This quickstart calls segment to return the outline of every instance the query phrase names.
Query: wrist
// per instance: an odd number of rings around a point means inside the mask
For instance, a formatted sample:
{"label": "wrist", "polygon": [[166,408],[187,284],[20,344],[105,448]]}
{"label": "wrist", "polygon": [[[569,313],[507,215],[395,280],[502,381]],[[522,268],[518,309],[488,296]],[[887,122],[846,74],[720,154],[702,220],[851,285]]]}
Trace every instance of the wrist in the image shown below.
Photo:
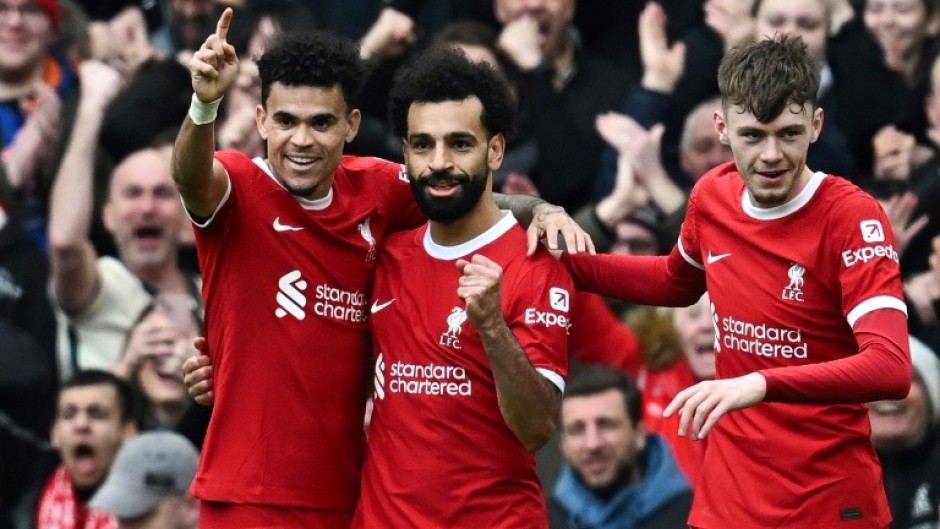
{"label": "wrist", "polygon": [[217,116],[218,110],[222,97],[208,103],[202,102],[194,92],[192,98],[191,105],[188,114],[193,123],[197,125],[203,125],[213,123]]}
{"label": "wrist", "polygon": [[674,93],[677,80],[658,75],[650,71],[644,74],[641,80],[641,86],[647,90],[663,94],[670,95]]}

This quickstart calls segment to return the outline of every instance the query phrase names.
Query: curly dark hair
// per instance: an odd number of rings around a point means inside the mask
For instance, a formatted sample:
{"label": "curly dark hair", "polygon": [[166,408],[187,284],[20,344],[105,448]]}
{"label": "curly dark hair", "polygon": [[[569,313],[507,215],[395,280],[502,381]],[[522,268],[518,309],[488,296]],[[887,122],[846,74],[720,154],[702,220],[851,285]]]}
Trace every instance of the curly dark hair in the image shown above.
{"label": "curly dark hair", "polygon": [[272,85],[278,83],[288,86],[303,86],[330,87],[339,86],[349,111],[355,108],[355,100],[362,82],[363,70],[356,45],[344,38],[326,32],[319,31],[304,33],[289,33],[282,36],[259,58],[257,63],[261,80],[262,104],[265,108]]}
{"label": "curly dark hair", "polygon": [[481,119],[485,131],[491,137],[501,133],[506,136],[511,132],[515,108],[514,101],[505,78],[488,64],[472,62],[461,52],[448,46],[432,46],[397,72],[390,95],[389,110],[394,132],[400,137],[407,136],[407,117],[410,106],[417,102],[428,102],[461,101],[473,97],[479,99],[483,108]]}
{"label": "curly dark hair", "polygon": [[730,105],[740,106],[762,123],[772,122],[790,104],[802,105],[809,102],[815,108],[821,74],[820,67],[808,54],[806,46],[798,36],[783,35],[732,49],[721,61],[718,74],[718,82],[724,110]]}

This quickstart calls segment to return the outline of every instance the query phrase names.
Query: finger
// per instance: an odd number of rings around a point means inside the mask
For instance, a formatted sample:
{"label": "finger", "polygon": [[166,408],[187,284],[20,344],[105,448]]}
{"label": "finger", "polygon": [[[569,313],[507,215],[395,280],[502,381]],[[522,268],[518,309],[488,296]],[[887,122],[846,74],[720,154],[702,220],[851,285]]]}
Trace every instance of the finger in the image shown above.
{"label": "finger", "polygon": [[[559,250],[558,239],[558,231],[544,231],[546,232],[539,234],[544,236],[550,250]],[[569,253],[571,250],[569,248]]]}
{"label": "finger", "polygon": [[526,233],[527,243],[527,247],[526,256],[532,256],[535,252],[539,243],[539,237],[538,228],[533,224],[527,228]]}
{"label": "finger", "polygon": [[905,231],[906,236],[911,239],[923,230],[929,223],[929,219],[926,215],[922,215],[908,226]]}
{"label": "finger", "polygon": [[720,396],[713,395],[703,400],[695,409],[691,424],[691,439],[696,440],[701,439],[703,426],[709,418],[713,411],[720,401]]}
{"label": "finger", "polygon": [[194,397],[194,401],[199,404],[205,406],[209,406],[213,405],[214,401],[214,392],[210,390],[203,395],[199,397]]}
{"label": "finger", "polygon": [[187,387],[192,387],[202,382],[212,380],[212,366],[204,366],[183,375],[184,382]]}
{"label": "finger", "polygon": [[187,358],[184,362],[182,366],[182,370],[184,375],[184,377],[198,368],[197,357],[193,356],[194,357]]}
{"label": "finger", "polygon": [[575,230],[570,225],[566,225],[559,228],[553,228],[556,232],[560,231],[565,242],[566,247],[572,255],[584,250],[583,245],[579,246]]}
{"label": "finger", "polygon": [[193,339],[193,345],[196,350],[200,352],[201,355],[209,355],[208,343],[205,337],[200,336]]}
{"label": "finger", "polygon": [[693,419],[695,407],[687,400],[679,412],[679,426],[677,432],[679,436],[685,436],[689,431],[692,419]]}
{"label": "finger", "polygon": [[472,258],[472,263],[482,266],[487,270],[491,271],[495,271],[501,268],[499,266],[496,262],[481,254],[474,254]]}
{"label": "finger", "polygon": [[590,255],[596,255],[596,248],[592,238],[589,234],[585,232],[584,234],[586,249]]}
{"label": "finger", "polygon": [[190,68],[193,73],[206,79],[212,80],[217,79],[219,75],[217,69],[211,65],[203,61],[194,61],[190,63]]}
{"label": "finger", "polygon": [[237,61],[237,54],[234,46],[226,42],[223,42],[222,47],[224,57],[225,61],[230,63]]}
{"label": "finger", "polygon": [[708,434],[713,428],[721,417],[726,414],[728,410],[728,406],[723,403],[719,403],[711,412],[699,431],[697,439],[701,439],[708,435]]}
{"label": "finger", "polygon": [[672,416],[676,411],[683,407],[691,392],[689,391],[693,388],[689,388],[679,392],[673,399],[663,412],[663,417],[668,418]]}
{"label": "finger", "polygon": [[216,35],[221,41],[225,41],[230,27],[233,16],[233,10],[230,8],[226,8],[223,12],[217,24]]}

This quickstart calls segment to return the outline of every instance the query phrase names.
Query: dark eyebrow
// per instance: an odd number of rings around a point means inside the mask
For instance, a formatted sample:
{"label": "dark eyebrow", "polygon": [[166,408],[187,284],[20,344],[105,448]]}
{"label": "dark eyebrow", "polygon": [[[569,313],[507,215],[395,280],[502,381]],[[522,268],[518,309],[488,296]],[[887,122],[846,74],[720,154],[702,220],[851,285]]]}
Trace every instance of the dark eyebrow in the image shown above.
{"label": "dark eyebrow", "polygon": [[[334,122],[338,120],[337,115],[327,112],[320,113],[309,116],[308,120],[313,121],[323,121]],[[282,111],[277,111],[272,115],[276,118],[281,119],[287,118],[293,120],[298,120],[302,118],[290,112],[281,110]]]}
{"label": "dark eyebrow", "polygon": [[409,134],[407,138],[409,142],[414,141],[421,140],[428,141],[432,139],[430,134],[421,132],[414,132],[416,133]]}
{"label": "dark eyebrow", "polygon": [[464,131],[456,131],[445,134],[445,138],[449,141],[463,140],[474,143],[477,141],[477,137],[470,132]]}
{"label": "dark eyebrow", "polygon": [[793,125],[785,127],[780,131],[783,132],[798,132],[796,133],[802,132],[806,130],[806,126],[802,124],[795,124],[797,125]]}

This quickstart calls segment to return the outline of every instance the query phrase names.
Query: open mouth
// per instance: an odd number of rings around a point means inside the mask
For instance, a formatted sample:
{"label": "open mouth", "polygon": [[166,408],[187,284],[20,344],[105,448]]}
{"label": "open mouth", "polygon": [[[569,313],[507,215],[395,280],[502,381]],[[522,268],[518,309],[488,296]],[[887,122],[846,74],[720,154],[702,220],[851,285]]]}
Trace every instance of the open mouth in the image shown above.
{"label": "open mouth", "polygon": [[73,450],[73,455],[75,471],[79,474],[87,475],[92,473],[96,467],[96,451],[92,446],[86,443],[79,443]]}
{"label": "open mouth", "polygon": [[289,155],[285,156],[286,161],[290,164],[296,167],[301,169],[308,168],[314,165],[319,159],[319,158],[309,155],[298,155]]}
{"label": "open mouth", "polygon": [[694,347],[694,351],[696,355],[714,354],[714,342],[706,344],[700,344]]}
{"label": "open mouth", "polygon": [[163,235],[163,229],[157,226],[142,226],[134,230],[134,235],[138,240],[151,241],[160,240]]}

